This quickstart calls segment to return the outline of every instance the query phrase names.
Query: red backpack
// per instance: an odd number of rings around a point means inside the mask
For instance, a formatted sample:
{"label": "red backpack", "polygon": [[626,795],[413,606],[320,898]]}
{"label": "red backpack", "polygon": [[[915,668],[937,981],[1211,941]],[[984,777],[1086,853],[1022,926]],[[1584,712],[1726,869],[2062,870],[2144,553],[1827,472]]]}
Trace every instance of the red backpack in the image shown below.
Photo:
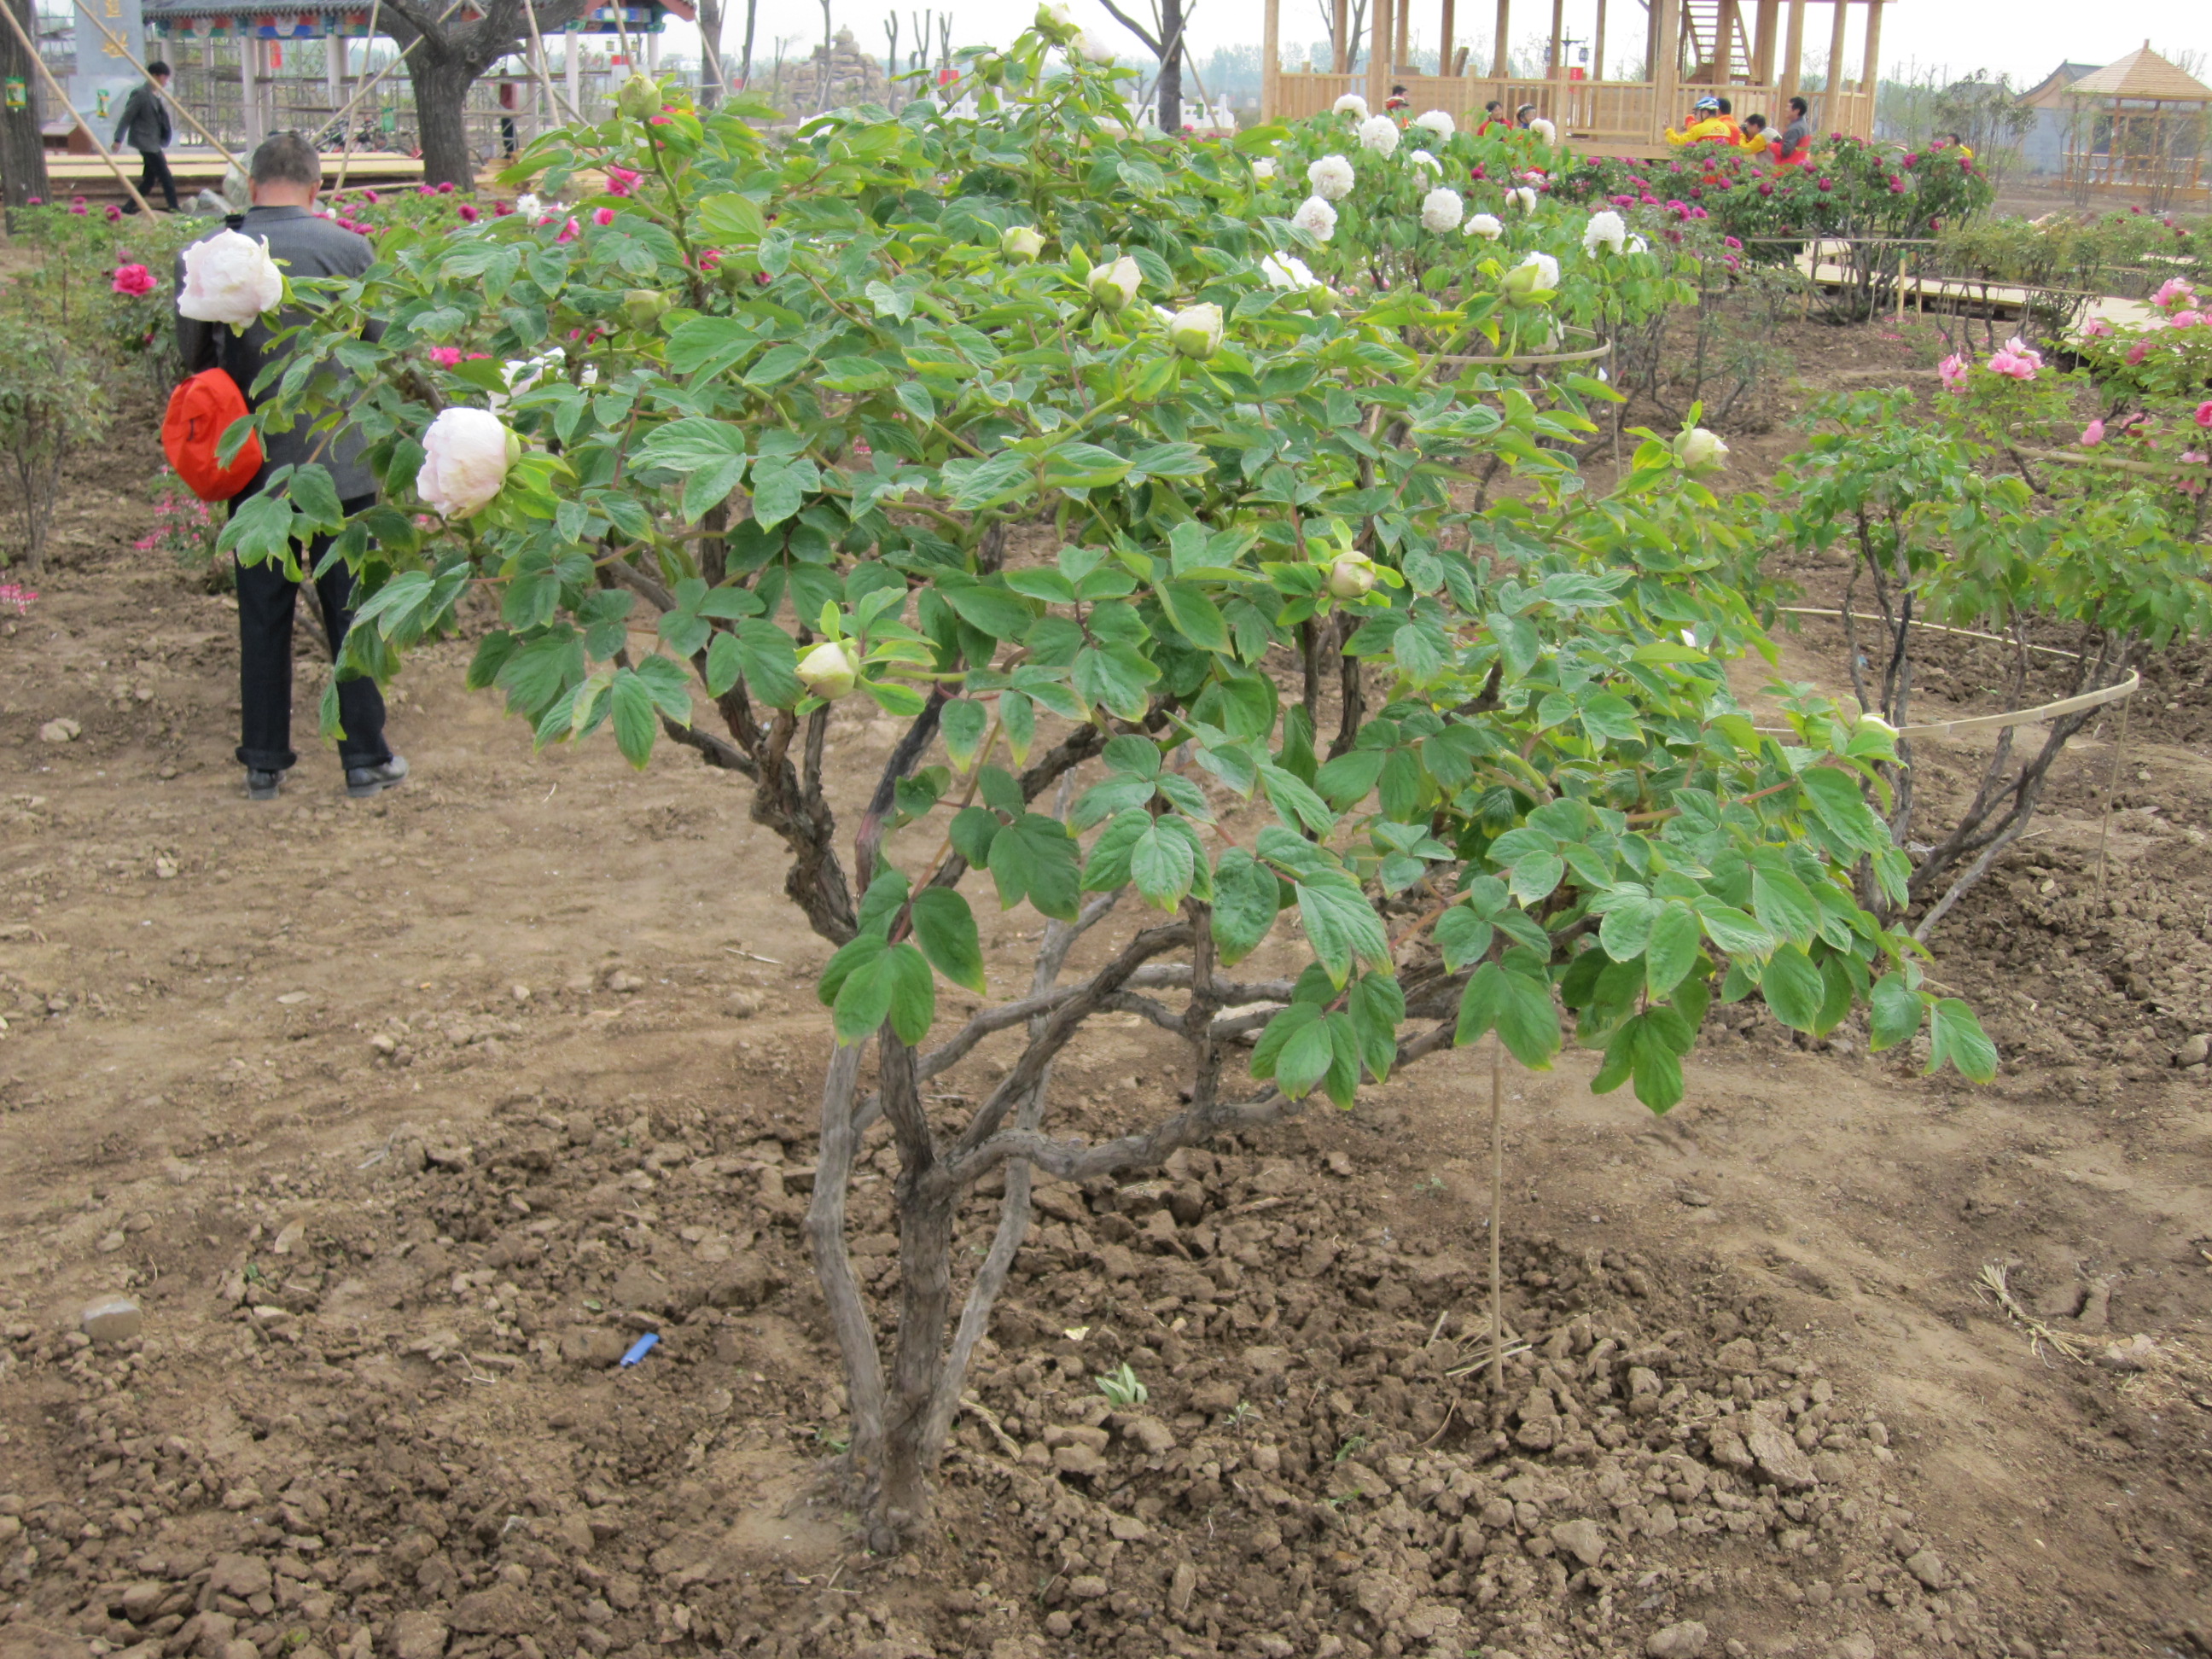
{"label": "red backpack", "polygon": [[235,422],[250,415],[249,406],[235,380],[223,368],[215,368],[191,376],[176,387],[170,398],[161,428],[162,447],[172,467],[197,496],[204,501],[228,501],[246,489],[263,464],[264,455],[258,433],[250,434],[228,466],[218,460],[222,435]]}

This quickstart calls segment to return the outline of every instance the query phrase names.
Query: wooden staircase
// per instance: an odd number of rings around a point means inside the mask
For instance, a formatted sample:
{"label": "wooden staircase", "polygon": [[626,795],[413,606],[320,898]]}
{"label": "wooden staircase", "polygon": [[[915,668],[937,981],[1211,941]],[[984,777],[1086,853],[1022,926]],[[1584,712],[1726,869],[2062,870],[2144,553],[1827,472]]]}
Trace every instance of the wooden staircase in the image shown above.
{"label": "wooden staircase", "polygon": [[[1684,0],[1682,38],[1683,79],[1700,84],[1713,82],[1722,36],[1723,0]],[[1729,82],[1747,81],[1752,65],[1752,47],[1741,3],[1727,7],[1733,38],[1729,43]]]}

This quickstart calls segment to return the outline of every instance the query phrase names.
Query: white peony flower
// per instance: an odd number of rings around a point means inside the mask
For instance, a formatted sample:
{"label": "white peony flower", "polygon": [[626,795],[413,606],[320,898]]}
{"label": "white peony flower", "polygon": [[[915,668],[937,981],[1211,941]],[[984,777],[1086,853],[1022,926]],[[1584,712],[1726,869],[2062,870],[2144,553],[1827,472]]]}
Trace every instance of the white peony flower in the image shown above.
{"label": "white peony flower", "polygon": [[1109,65],[1115,62],[1119,55],[1116,46],[1088,29],[1081,32],[1077,43],[1077,49],[1082,57],[1097,64]]}
{"label": "white peony flower", "polygon": [[1537,191],[1522,185],[1508,191],[1507,204],[1510,207],[1517,207],[1522,211],[1533,214],[1536,208],[1538,201]]}
{"label": "white peony flower", "polygon": [[1545,118],[1538,118],[1531,120],[1528,130],[1534,133],[1547,146],[1556,146],[1558,140],[1557,129],[1553,122]]}
{"label": "white peony flower", "polygon": [[1409,163],[1425,167],[1440,176],[1443,171],[1442,165],[1436,156],[1426,149],[1415,149],[1408,152],[1407,158]]}
{"label": "white peony flower", "polygon": [[1094,268],[1089,280],[1089,290],[1092,297],[1103,308],[1111,312],[1120,312],[1133,298],[1141,284],[1141,272],[1133,258],[1124,255],[1111,265]]}
{"label": "white peony flower", "polygon": [[1330,593],[1337,599],[1346,600],[1363,597],[1372,590],[1376,583],[1376,572],[1372,559],[1356,551],[1348,551],[1335,557],[1329,565],[1328,584]]}
{"label": "white peony flower", "polygon": [[1272,180],[1277,176],[1278,167],[1276,161],[1271,158],[1261,158],[1251,162],[1255,179],[1261,180]]}
{"label": "white peony flower", "polygon": [[1856,729],[1863,732],[1877,732],[1894,737],[1899,729],[1878,714],[1869,712],[1863,712],[1856,724]]}
{"label": "white peony flower", "polygon": [[516,213],[526,217],[538,214],[542,210],[543,204],[539,198],[533,193],[523,193],[516,198],[514,204]]}
{"label": "white peony flower", "polygon": [[1626,252],[1628,234],[1624,219],[1616,212],[1606,209],[1592,215],[1581,240],[1585,253],[1595,257],[1601,246],[1616,254]]}
{"label": "white peony flower", "polygon": [[1698,427],[1680,434],[1674,442],[1674,453],[1683,465],[1690,471],[1701,471],[1726,465],[1729,452],[1724,442],[1709,429]]}
{"label": "white peony flower", "polygon": [[1556,291],[1559,278],[1558,261],[1550,255],[1531,252],[1520,264],[1506,272],[1502,285],[1510,299],[1516,304],[1527,305],[1540,303],[1533,297],[1539,292]]}
{"label": "white peony flower", "polygon": [[1327,202],[1334,202],[1346,197],[1355,186],[1356,176],[1352,165],[1345,156],[1331,154],[1319,158],[1309,166],[1307,175],[1314,195]]}
{"label": "white peony flower", "polygon": [[1439,141],[1449,140],[1456,131],[1455,120],[1449,113],[1441,110],[1430,110],[1416,118],[1411,125],[1428,130]]}
{"label": "white peony flower", "polygon": [[1633,253],[1643,253],[1649,251],[1648,242],[1640,235],[1632,235],[1628,240],[1627,252]]}
{"label": "white peony flower", "polygon": [[1456,228],[1462,222],[1464,213],[1464,204],[1457,191],[1441,186],[1431,191],[1423,198],[1420,211],[1422,225],[1431,233],[1443,234]]}
{"label": "white peony flower", "polygon": [[796,672],[808,695],[830,702],[837,701],[853,690],[859,678],[859,660],[851,645],[839,641],[825,641],[815,647],[798,663]]}
{"label": "white peony flower", "polygon": [[1363,96],[1354,94],[1346,94],[1336,100],[1332,111],[1339,114],[1351,114],[1364,122],[1369,116],[1369,106]]}
{"label": "white peony flower", "polygon": [[1045,246],[1044,238],[1034,228],[1023,226],[1006,228],[1001,235],[1001,252],[1009,258],[1021,263],[1033,262]]}
{"label": "white peony flower", "polygon": [[1224,337],[1224,314],[1218,304],[1201,303],[1176,313],[1169,319],[1168,330],[1170,343],[1177,354],[1202,362],[1218,352]]}
{"label": "white peony flower", "polygon": [[183,252],[185,279],[177,303],[180,314],[187,319],[245,326],[280,304],[283,296],[283,276],[270,255],[268,244],[227,228],[211,237],[187,246]]}
{"label": "white peony flower", "polygon": [[1395,154],[1400,141],[1400,131],[1395,123],[1387,115],[1368,117],[1360,122],[1357,135],[1362,148],[1387,158]]}
{"label": "white peony flower", "polygon": [[1296,257],[1278,252],[1269,255],[1261,263],[1262,272],[1272,287],[1293,292],[1301,292],[1319,286],[1319,280],[1304,263]]}
{"label": "white peony flower", "polygon": [[520,454],[520,439],[489,411],[470,407],[450,406],[438,414],[422,440],[425,455],[415,486],[423,501],[448,520],[467,518],[498,495],[509,469]]}
{"label": "white peony flower", "polygon": [[1069,7],[1057,0],[1045,0],[1036,10],[1034,26],[1041,31],[1062,40],[1071,38],[1080,32],[1080,27]]}
{"label": "white peony flower", "polygon": [[1317,195],[1308,198],[1291,216],[1291,222],[1322,243],[1329,240],[1336,227],[1338,217],[1336,210],[1329,203]]}
{"label": "white peony flower", "polygon": [[1488,213],[1479,213],[1469,217],[1465,225],[1463,234],[1479,236],[1489,240],[1497,240],[1504,234],[1504,226],[1498,219]]}

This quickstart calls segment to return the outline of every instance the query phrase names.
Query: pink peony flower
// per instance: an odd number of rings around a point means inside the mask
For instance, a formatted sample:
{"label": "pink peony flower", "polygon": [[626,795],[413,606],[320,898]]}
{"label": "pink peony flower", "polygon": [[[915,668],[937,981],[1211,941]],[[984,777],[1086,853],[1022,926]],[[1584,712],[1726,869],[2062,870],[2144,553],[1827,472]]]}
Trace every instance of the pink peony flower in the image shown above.
{"label": "pink peony flower", "polygon": [[441,368],[451,368],[458,366],[463,360],[463,355],[459,348],[448,346],[434,346],[428,349],[427,354],[433,362]]}
{"label": "pink peony flower", "polygon": [[138,264],[126,264],[118,267],[112,274],[112,289],[114,293],[131,297],[142,297],[152,292],[155,286],[155,280],[147,266]]}
{"label": "pink peony flower", "polygon": [[2083,447],[2095,447],[2102,442],[2106,435],[2104,422],[2100,418],[2094,418],[2081,433],[2079,441]]}
{"label": "pink peony flower", "polygon": [[1743,245],[1739,240],[1732,236],[1723,236],[1723,241],[1724,246],[1732,251],[1741,252]]}
{"label": "pink peony flower", "polygon": [[88,205],[85,198],[80,196],[73,198],[69,210],[72,215],[82,216],[88,214]]}
{"label": "pink peony flower", "polygon": [[606,187],[609,193],[620,197],[628,197],[634,193],[643,175],[641,172],[617,166],[610,166],[606,170]]}
{"label": "pink peony flower", "polygon": [[697,262],[699,270],[703,274],[711,273],[717,269],[724,256],[721,250],[712,248],[702,250],[698,256]]}
{"label": "pink peony flower", "polygon": [[2181,329],[2203,325],[2205,320],[2204,313],[2194,309],[2185,309],[2178,312],[2171,318],[2169,325],[2172,328]]}
{"label": "pink peony flower", "polygon": [[2192,417],[2196,425],[2203,429],[2212,430],[2212,399],[2199,404],[2195,410]]}
{"label": "pink peony flower", "polygon": [[2194,304],[2196,297],[2192,286],[2185,279],[2176,277],[2166,280],[2152,295],[2152,303],[2163,310]]}
{"label": "pink peony flower", "polygon": [[477,222],[480,216],[480,210],[471,204],[464,203],[459,205],[458,210],[459,216],[465,222],[472,223]]}
{"label": "pink peony flower", "polygon": [[580,228],[576,220],[569,216],[556,236],[556,244],[565,244],[574,241],[580,234]]}
{"label": "pink peony flower", "polygon": [[1939,377],[1947,391],[1962,395],[1966,389],[1970,367],[1963,355],[1954,353],[1944,359],[1938,366]]}
{"label": "pink peony flower", "polygon": [[513,204],[504,200],[495,200],[493,210],[495,216],[502,217],[511,216],[515,210]]}
{"label": "pink peony flower", "polygon": [[2126,355],[2125,360],[2130,366],[2138,365],[2143,362],[2148,354],[2148,345],[2147,341],[2138,340],[2130,349]]}
{"label": "pink peony flower", "polygon": [[436,193],[443,195],[454,193],[455,185],[450,181],[446,181],[439,184],[436,188]]}
{"label": "pink peony flower", "polygon": [[416,194],[420,197],[428,197],[437,193],[434,187],[426,183],[417,186]]}
{"label": "pink peony flower", "polygon": [[111,203],[105,205],[104,212],[105,216],[110,224],[118,224],[123,216],[118,204]]}
{"label": "pink peony flower", "polygon": [[609,207],[601,207],[594,210],[592,216],[595,224],[602,228],[611,226],[615,221],[615,210]]}
{"label": "pink peony flower", "polygon": [[374,188],[364,188],[362,198],[365,203],[370,205],[376,205],[380,199],[378,192]]}
{"label": "pink peony flower", "polygon": [[2084,325],[2082,332],[2086,337],[2100,338],[2112,337],[2115,331],[2112,325],[2103,318],[2091,318]]}

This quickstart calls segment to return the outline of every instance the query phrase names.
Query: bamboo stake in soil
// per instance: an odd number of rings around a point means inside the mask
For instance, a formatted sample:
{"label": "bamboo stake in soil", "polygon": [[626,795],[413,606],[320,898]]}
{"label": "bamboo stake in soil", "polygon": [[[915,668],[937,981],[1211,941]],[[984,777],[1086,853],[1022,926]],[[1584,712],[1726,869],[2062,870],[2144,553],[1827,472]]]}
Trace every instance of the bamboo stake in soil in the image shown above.
{"label": "bamboo stake in soil", "polygon": [[1501,1250],[1503,1167],[1502,1123],[1502,1037],[1493,1030],[1491,1059],[1491,1144],[1492,1156],[1490,1249],[1491,1332],[1490,1379],[1493,1397],[1502,1398],[1504,1346],[1502,1307]]}
{"label": "bamboo stake in soil", "polygon": [[143,214],[151,219],[152,209],[129,179],[118,161],[76,109],[47,64],[36,43],[27,32],[12,5],[0,4],[0,15],[3,15],[23,51],[37,68],[55,100],[85,133],[124,190]]}
{"label": "bamboo stake in soil", "polygon": [[2097,854],[2097,888],[2100,896],[2105,890],[2106,871],[2106,848],[2110,823],[2124,750],[2131,699],[2122,701],[2119,726],[2100,823]]}

